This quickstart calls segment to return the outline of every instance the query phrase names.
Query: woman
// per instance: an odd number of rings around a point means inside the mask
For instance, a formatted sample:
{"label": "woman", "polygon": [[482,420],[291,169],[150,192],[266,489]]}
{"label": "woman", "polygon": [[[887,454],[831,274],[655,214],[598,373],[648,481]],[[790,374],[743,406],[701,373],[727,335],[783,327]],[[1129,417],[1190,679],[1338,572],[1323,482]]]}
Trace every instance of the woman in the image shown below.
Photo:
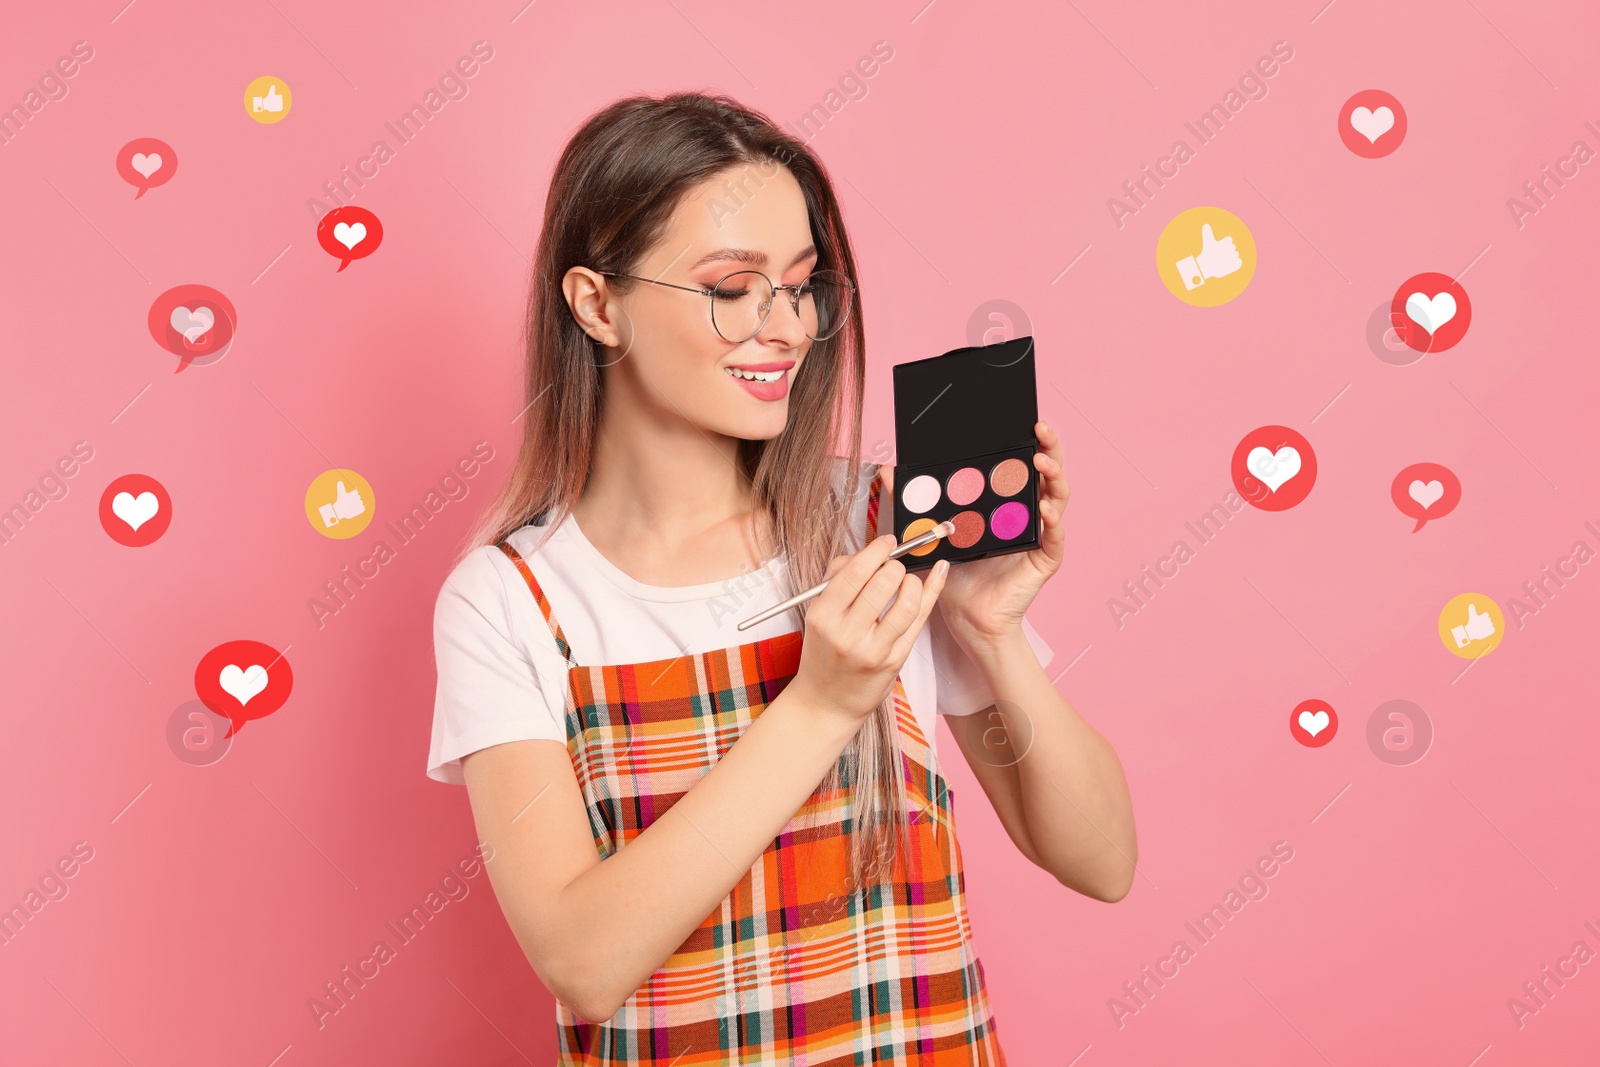
{"label": "woman", "polygon": [[[853,258],[834,191],[816,157],[766,119],[725,98],[690,93],[623,99],[591,117],[566,146],[551,182],[532,289],[522,447],[513,475],[440,593],[434,625],[439,681],[429,775],[466,786],[499,903],[531,966],[557,999],[561,1063],[1004,1063],[967,915],[951,797],[932,746],[940,711],[1021,853],[1071,888],[1109,902],[1128,892],[1136,853],[1130,798],[1114,751],[1064,702],[1044,674],[1024,612],[1062,558],[1061,509],[1067,497],[1057,433],[1040,422],[1041,548],[910,575],[875,527],[893,471],[859,461],[865,342]],[[743,632],[733,623],[829,577],[821,597]]]}

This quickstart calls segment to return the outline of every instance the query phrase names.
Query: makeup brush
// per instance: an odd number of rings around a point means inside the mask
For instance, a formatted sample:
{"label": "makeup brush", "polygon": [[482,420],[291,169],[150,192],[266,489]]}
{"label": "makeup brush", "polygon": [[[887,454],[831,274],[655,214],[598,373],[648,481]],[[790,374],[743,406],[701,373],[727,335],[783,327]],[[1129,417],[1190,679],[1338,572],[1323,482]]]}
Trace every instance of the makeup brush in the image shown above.
{"label": "makeup brush", "polygon": [[[737,629],[743,631],[811,599],[821,594],[828,584],[829,579],[737,624]],[[955,531],[953,522],[945,521],[924,533],[899,545],[891,551],[888,558],[896,558],[939,539],[948,537]]]}

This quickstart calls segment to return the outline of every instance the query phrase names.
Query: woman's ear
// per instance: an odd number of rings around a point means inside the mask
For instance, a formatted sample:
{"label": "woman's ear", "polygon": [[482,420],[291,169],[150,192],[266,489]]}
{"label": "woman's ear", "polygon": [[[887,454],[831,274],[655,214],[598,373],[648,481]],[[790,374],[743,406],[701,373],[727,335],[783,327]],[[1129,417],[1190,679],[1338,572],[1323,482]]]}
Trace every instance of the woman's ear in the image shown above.
{"label": "woman's ear", "polygon": [[563,293],[575,320],[591,339],[603,345],[614,346],[618,343],[616,327],[609,314],[610,295],[605,277],[585,267],[573,266],[565,275],[562,282]]}

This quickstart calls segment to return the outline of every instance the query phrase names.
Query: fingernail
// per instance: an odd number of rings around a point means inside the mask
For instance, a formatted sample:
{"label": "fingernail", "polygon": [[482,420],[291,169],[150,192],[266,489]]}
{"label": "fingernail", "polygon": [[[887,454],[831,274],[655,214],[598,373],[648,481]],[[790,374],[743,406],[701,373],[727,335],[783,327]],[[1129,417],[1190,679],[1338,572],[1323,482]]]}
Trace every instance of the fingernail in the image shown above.
{"label": "fingernail", "polygon": [[943,577],[949,568],[949,560],[940,560],[935,564],[935,568],[939,576]]}

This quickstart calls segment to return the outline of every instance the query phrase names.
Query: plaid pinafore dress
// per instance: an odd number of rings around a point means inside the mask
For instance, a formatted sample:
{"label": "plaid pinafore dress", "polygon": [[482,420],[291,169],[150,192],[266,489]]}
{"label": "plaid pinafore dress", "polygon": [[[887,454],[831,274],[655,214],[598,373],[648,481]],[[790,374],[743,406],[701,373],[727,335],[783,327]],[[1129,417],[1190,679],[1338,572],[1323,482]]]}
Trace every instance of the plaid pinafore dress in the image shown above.
{"label": "plaid pinafore dress", "polygon": [[[950,790],[913,714],[898,676],[892,686],[911,821],[910,847],[897,862],[893,876],[852,895],[848,889],[850,787],[815,791],[715,911],[617,1012],[602,1024],[583,1021],[557,1001],[560,1065],[708,1065],[787,1064],[826,1067],[888,1063],[938,1067],[1004,1067],[981,964],[973,948]],[[530,568],[507,542],[498,545],[521,572],[569,665],[566,704],[567,744],[602,861],[645,830],[704,776],[795,675],[800,662],[801,630],[719,650],[644,663],[580,666]],[[876,527],[877,492],[868,504],[868,537]]]}

